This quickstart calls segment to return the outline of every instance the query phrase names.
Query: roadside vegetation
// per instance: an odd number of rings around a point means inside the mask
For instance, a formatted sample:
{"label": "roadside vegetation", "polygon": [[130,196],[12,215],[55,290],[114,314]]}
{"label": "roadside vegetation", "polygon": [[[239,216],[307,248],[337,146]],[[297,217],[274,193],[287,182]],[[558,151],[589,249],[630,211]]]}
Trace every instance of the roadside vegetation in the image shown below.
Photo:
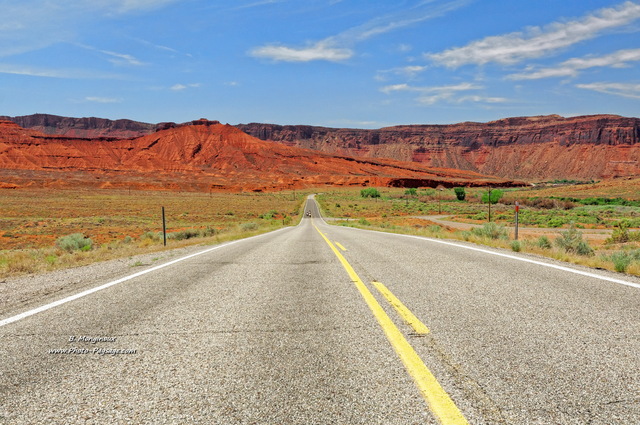
{"label": "roadside vegetation", "polygon": [[[78,266],[100,261],[198,244],[214,244],[267,232],[278,228],[297,224],[302,216],[301,212],[307,193],[296,192],[228,194],[222,193],[134,192],[122,191],[13,190],[0,192],[0,201],[3,206],[0,217],[0,278]],[[165,209],[167,232],[167,248],[163,242],[161,211],[163,205]]]}
{"label": "roadside vegetation", "polygon": [[[596,268],[640,275],[640,190],[640,178],[635,183],[635,190],[630,190],[627,184],[613,185],[609,182],[549,183],[541,188],[492,189],[490,194],[485,188],[455,188],[440,190],[429,188],[409,189],[375,188],[379,196],[372,198],[364,195],[370,188],[359,191],[344,189],[329,190],[316,197],[325,216],[332,217],[334,224],[391,232],[459,240],[543,256]],[[519,224],[521,230],[518,240],[514,240],[515,202],[519,202]],[[491,222],[489,222],[489,199],[491,203]],[[443,215],[446,221],[435,222]],[[605,196],[608,191],[615,196]],[[562,196],[567,192],[572,196]],[[624,192],[626,197],[619,196]]]}

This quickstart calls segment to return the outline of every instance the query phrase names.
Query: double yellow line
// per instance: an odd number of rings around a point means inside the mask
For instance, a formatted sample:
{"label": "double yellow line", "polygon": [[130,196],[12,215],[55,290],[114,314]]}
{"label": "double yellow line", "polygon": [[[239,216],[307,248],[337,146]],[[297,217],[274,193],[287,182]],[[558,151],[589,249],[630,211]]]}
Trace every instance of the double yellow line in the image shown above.
{"label": "double yellow line", "polygon": [[[390,318],[349,263],[330,240],[314,224],[315,228],[329,246],[341,263],[369,307],[396,352],[416,384],[431,410],[442,425],[470,425],[460,411],[416,352]],[[428,333],[428,329],[382,284],[374,281],[374,285],[396,309],[407,323],[411,325],[418,334]]]}

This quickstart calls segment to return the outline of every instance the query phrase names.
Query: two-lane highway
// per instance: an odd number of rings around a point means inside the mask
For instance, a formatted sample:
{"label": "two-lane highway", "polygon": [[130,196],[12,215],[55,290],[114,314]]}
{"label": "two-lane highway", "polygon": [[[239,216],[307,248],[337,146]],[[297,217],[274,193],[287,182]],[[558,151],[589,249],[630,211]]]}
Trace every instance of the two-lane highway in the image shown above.
{"label": "two-lane highway", "polygon": [[113,285],[0,327],[0,424],[166,423],[213,424],[359,424],[500,424],[631,424],[640,422],[640,289],[523,261],[430,240],[329,226],[323,222],[312,199],[306,208],[313,213],[298,226],[233,243]]}

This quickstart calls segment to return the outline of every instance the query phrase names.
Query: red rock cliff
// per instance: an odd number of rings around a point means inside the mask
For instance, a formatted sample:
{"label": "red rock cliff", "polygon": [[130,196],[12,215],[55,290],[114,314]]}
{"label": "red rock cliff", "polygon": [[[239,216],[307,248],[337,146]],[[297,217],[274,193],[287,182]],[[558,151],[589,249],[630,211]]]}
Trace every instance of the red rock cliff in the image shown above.
{"label": "red rock cliff", "polygon": [[451,125],[413,125],[389,127],[376,130],[338,129],[304,126],[283,126],[255,123],[237,126],[244,131],[259,138],[327,152],[369,157],[385,157],[405,161],[416,161],[431,166],[464,169],[503,177],[536,180],[559,178],[605,178],[640,174],[640,119],[608,115],[599,115],[568,118],[552,115],[548,116],[510,118],[487,123],[468,122]]}

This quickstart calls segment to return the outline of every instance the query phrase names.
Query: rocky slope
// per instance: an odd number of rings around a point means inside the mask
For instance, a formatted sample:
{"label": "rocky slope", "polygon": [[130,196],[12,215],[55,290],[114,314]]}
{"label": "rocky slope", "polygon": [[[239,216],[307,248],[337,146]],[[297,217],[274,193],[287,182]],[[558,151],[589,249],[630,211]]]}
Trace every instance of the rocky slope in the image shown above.
{"label": "rocky slope", "polygon": [[313,151],[257,139],[232,126],[199,119],[187,125],[171,126],[142,137],[131,139],[100,138],[96,139],[46,135],[34,130],[24,129],[10,121],[0,121],[0,181],[7,185],[39,184],[43,179],[48,185],[67,186],[88,184],[96,187],[181,188],[187,190],[271,190],[329,185],[364,185],[409,187],[442,185],[446,186],[513,185],[520,183],[484,176],[474,172],[433,168],[420,164],[378,159],[362,159]]}
{"label": "rocky slope", "polygon": [[75,118],[44,114],[35,114],[33,115],[12,117],[4,116],[0,116],[0,120],[8,120],[13,122],[24,128],[35,130],[51,135],[62,135],[70,137],[93,138],[102,137],[125,138],[139,137],[155,131],[158,125],[139,122],[125,119],[113,120],[92,117],[88,118]]}
{"label": "rocky slope", "polygon": [[[262,140],[279,142],[288,146],[311,149],[321,152],[365,158],[388,158],[401,161],[415,161],[431,167],[467,170],[509,179],[540,180],[563,179],[603,179],[615,177],[640,175],[640,119],[608,115],[599,115],[565,118],[555,115],[545,116],[511,118],[485,123],[468,122],[450,125],[412,125],[389,127],[375,130],[343,129],[297,125],[285,126],[255,123],[236,125],[239,129]],[[80,137],[135,137],[152,133],[158,129],[176,127],[174,123],[148,124],[125,120],[112,121],[95,118],[68,118],[39,114],[30,116],[9,118],[24,127],[52,134]]]}
{"label": "rocky slope", "polygon": [[406,161],[415,161],[430,166],[463,169],[497,176],[530,180],[542,180],[558,178],[597,179],[640,174],[640,119],[608,115],[599,115],[568,118],[552,115],[533,117],[509,118],[487,123],[468,122],[451,125],[413,125],[389,127],[376,130],[340,129],[305,126],[282,126],[257,123],[238,125],[240,129],[261,139],[277,141],[293,146],[315,149],[319,151],[367,157],[383,157]]}

